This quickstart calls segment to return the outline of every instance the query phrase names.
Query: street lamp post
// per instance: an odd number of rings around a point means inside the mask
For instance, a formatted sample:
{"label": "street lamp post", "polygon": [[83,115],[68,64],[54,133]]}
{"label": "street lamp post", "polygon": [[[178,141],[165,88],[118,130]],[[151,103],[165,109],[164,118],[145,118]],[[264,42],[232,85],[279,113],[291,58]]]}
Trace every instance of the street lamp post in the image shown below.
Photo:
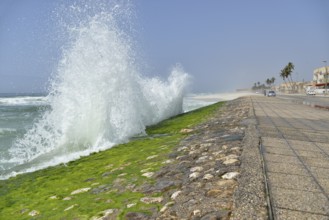
{"label": "street lamp post", "polygon": [[325,61],[327,60],[323,61],[325,65],[325,76],[324,74],[325,82],[325,95],[327,92],[327,84],[328,76],[327,65],[327,61]]}

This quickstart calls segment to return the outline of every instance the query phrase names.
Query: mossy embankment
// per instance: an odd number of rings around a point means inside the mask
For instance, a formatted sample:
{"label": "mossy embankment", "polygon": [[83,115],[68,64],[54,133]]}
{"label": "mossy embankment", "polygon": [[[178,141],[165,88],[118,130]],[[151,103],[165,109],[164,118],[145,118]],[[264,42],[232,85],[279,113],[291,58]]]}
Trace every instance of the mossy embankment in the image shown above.
{"label": "mossy embankment", "polygon": [[[0,219],[88,219],[104,215],[103,211],[110,210],[117,212],[118,219],[122,218],[129,212],[143,212],[147,213],[151,210],[162,208],[156,203],[143,203],[140,199],[146,196],[135,189],[147,182],[152,184],[154,180],[142,175],[157,171],[163,166],[173,148],[187,135],[180,130],[194,127],[213,115],[217,109],[221,107],[222,103],[218,103],[213,105],[171,118],[153,126],[147,128],[147,136],[134,139],[128,143],[118,145],[108,150],[93,154],[75,161],[31,173],[25,174],[6,180],[0,181]],[[155,194],[147,196],[156,197],[161,195]]]}

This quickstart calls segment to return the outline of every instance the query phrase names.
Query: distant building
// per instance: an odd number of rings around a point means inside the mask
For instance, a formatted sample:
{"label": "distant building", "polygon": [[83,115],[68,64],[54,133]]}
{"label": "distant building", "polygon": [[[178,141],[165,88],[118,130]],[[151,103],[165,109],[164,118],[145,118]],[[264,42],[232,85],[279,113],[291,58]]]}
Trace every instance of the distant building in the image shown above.
{"label": "distant building", "polygon": [[314,70],[313,73],[313,86],[315,86],[317,88],[323,88],[328,87],[329,82],[328,77],[329,70],[327,66],[323,67],[321,67]]}
{"label": "distant building", "polygon": [[329,76],[328,78],[329,72],[329,68],[328,66],[324,66],[313,70],[313,80],[310,82],[289,82],[283,83],[277,86],[276,87],[275,89],[283,93],[304,93],[309,90],[320,89],[329,88]]}
{"label": "distant building", "polygon": [[289,83],[291,82],[285,82],[287,83],[283,83],[277,86],[276,87],[275,89],[280,92],[283,93],[305,93],[305,92],[307,89],[307,87],[312,86],[312,82],[295,82]]}

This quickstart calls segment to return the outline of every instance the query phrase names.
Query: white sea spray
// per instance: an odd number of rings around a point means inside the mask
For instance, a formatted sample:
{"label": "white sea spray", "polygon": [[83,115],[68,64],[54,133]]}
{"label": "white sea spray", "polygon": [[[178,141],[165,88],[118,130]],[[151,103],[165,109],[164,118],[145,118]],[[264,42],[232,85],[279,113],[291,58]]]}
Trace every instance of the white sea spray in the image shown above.
{"label": "white sea spray", "polygon": [[[131,137],[145,132],[145,127],[182,112],[184,92],[189,80],[189,76],[180,65],[174,66],[166,81],[155,78],[149,78],[140,73],[136,63],[136,53],[134,49],[133,40],[120,26],[122,22],[122,16],[129,16],[119,10],[127,10],[123,6],[115,4],[110,10],[100,10],[84,17],[83,21],[75,23],[70,22],[66,27],[70,41],[63,49],[62,57],[59,62],[56,72],[51,83],[50,93],[47,99],[50,107],[24,136],[16,141],[10,149],[10,162],[17,165],[25,165],[19,170],[15,169],[8,176],[43,168],[48,166],[67,162],[92,153],[109,148],[116,144],[126,142]],[[69,8],[75,13],[86,13],[85,5],[74,4]]]}

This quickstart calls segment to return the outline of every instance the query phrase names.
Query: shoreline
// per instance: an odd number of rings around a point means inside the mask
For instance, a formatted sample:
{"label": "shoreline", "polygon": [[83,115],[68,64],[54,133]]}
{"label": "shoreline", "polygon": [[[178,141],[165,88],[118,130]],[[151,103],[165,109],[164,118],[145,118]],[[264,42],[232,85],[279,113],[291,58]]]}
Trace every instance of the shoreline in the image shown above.
{"label": "shoreline", "polygon": [[[0,192],[3,196],[2,209],[0,215],[5,218],[14,214],[16,219],[26,219],[32,216],[47,218],[46,213],[55,217],[79,218],[83,215],[93,219],[102,220],[115,218],[126,219],[209,219],[213,218],[230,219],[253,218],[266,219],[266,202],[263,194],[262,169],[257,158],[258,140],[254,130],[255,120],[252,115],[252,109],[250,99],[246,97],[206,107],[162,122],[147,129],[148,137],[115,147],[106,151],[94,154],[66,164],[27,174],[20,175],[8,180],[0,181]],[[15,198],[13,205],[6,205]],[[22,197],[27,198],[28,204]],[[209,119],[203,120],[210,115]]]}
{"label": "shoreline", "polygon": [[229,101],[234,100],[241,97],[245,97],[247,96],[254,95],[254,93],[250,92],[232,92],[228,93],[216,93],[210,94],[198,95],[192,96],[194,100],[195,99],[205,101],[213,102],[224,101]]}

